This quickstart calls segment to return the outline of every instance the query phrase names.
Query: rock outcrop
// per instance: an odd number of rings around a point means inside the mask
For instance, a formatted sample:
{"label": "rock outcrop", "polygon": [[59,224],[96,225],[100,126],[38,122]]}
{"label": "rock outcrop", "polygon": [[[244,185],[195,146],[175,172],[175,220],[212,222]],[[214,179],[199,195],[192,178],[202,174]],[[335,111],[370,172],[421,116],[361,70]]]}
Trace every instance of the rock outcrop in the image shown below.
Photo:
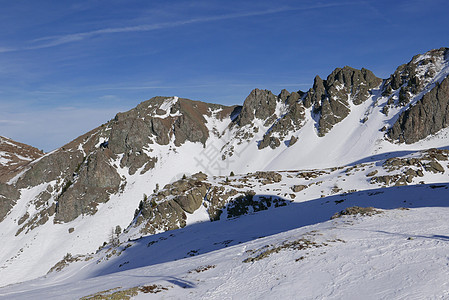
{"label": "rock outcrop", "polygon": [[164,231],[186,226],[186,213],[192,213],[198,209],[202,204],[211,185],[205,181],[208,177],[202,173],[197,173],[191,177],[179,180],[171,184],[167,184],[162,190],[141,201],[139,207],[136,211],[134,225],[132,226],[141,226],[140,232],[143,234],[153,234],[158,231],[162,230]]}
{"label": "rock outcrop", "polygon": [[313,87],[309,90],[304,98],[304,106],[307,108],[313,106],[313,112],[319,116],[318,127],[318,135],[323,136],[336,124],[344,119],[350,112],[350,101],[355,105],[359,105],[368,99],[370,95],[369,90],[378,86],[382,83],[381,79],[376,77],[371,71],[363,68],[360,70],[345,66],[347,67],[335,69],[324,81],[318,76],[315,77]]}
{"label": "rock outcrop", "polygon": [[14,141],[5,137],[0,136],[0,183],[5,183],[7,182],[16,175],[25,169],[28,164],[32,161],[37,159],[43,156],[44,154],[41,150],[25,144]]}
{"label": "rock outcrop", "polygon": [[303,93],[300,91],[291,93],[286,90],[282,90],[278,97],[282,102],[285,108],[285,113],[278,117],[272,126],[264,136],[258,147],[260,150],[269,146],[274,149],[280,146],[281,142],[285,140],[290,133],[296,131],[302,127],[305,117],[305,108],[301,100]]}
{"label": "rock outcrop", "polygon": [[[49,216],[55,214],[54,222],[69,222],[81,215],[94,214],[99,203],[107,202],[111,194],[115,194],[126,185],[126,181],[119,175],[118,168],[127,169],[131,176],[138,171],[142,174],[155,167],[158,158],[151,155],[153,145],[166,145],[173,139],[175,146],[180,146],[188,141],[194,143],[200,143],[204,145],[209,135],[209,130],[206,126],[205,116],[213,116],[218,119],[229,118],[236,106],[229,107],[174,97],[156,97],[141,103],[135,108],[123,113],[118,113],[115,118],[108,122],[27,166],[28,170],[17,180],[16,187],[18,189],[36,186],[42,184],[47,184],[51,192],[40,193],[33,201],[37,203],[48,203],[47,207],[42,205],[37,213],[39,220],[47,220]],[[186,212],[196,210],[196,206],[190,207],[185,205],[191,201],[180,196],[177,202]],[[34,216],[28,216],[31,221]]]}
{"label": "rock outcrop", "polygon": [[410,144],[416,142],[449,126],[449,77],[446,77],[441,83],[436,85],[431,91],[426,94],[413,106],[401,113],[398,119],[388,133],[388,135],[391,139]]}
{"label": "rock outcrop", "polygon": [[107,149],[104,151],[98,151],[89,156],[82,164],[78,173],[74,179],[74,184],[67,182],[65,186],[58,197],[55,219],[56,222],[68,222],[74,219],[80,215],[91,214],[95,213],[98,204],[109,200],[109,195],[118,192],[121,183],[121,179],[114,167],[110,165],[109,160],[113,154]]}
{"label": "rock outcrop", "polygon": [[0,136],[0,222],[4,219],[19,198],[20,194],[17,187],[13,184],[8,184],[8,182],[20,173],[26,170],[32,161],[36,160],[42,157],[44,153],[36,148],[22,143],[17,142],[8,138]]}
{"label": "rock outcrop", "polygon": [[275,113],[276,106],[280,99],[274,95],[271,91],[265,90],[254,89],[247,97],[244,102],[243,106],[240,113],[237,118],[236,121],[240,126],[244,126],[252,123],[255,117],[261,120],[266,120]]}
{"label": "rock outcrop", "polygon": [[10,185],[4,184],[5,183],[0,183],[0,222],[1,222],[16,202],[17,199],[19,198],[20,194],[17,189]]}
{"label": "rock outcrop", "polygon": [[[126,231],[130,231],[134,228],[139,228],[139,234],[153,234],[160,231],[173,230],[186,225],[187,214],[192,214],[202,206],[206,209],[209,216],[210,221],[215,221],[220,219],[225,210],[227,213],[227,218],[234,218],[247,213],[265,210],[271,207],[278,207],[287,205],[289,202],[277,196],[271,196],[267,195],[261,196],[257,195],[246,185],[241,184],[249,181],[258,182],[264,185],[278,183],[282,180],[282,174],[273,171],[249,173],[239,180],[230,180],[227,176],[224,181],[214,184],[207,180],[207,175],[203,173],[198,173],[167,185],[161,190],[154,193],[148,197],[144,195],[144,200],[141,201],[137,210],[136,208],[134,219]],[[240,190],[244,187],[248,187],[248,189]]]}

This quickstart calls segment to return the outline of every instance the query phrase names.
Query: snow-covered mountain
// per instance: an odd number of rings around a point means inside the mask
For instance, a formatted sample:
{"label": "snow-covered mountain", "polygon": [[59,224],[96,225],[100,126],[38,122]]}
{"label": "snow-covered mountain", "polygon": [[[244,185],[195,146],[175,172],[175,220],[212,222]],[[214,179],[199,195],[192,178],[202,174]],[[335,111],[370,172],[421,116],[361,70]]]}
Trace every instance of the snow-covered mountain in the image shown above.
{"label": "snow-covered mountain", "polygon": [[[135,271],[140,277],[156,270],[164,274],[153,280],[128,280],[119,286],[129,288],[152,282],[172,281],[173,293],[156,286],[163,293],[180,297],[176,287],[198,284],[187,278],[213,273],[216,279],[215,293],[232,277],[233,268],[240,270],[234,276],[247,276],[240,287],[248,286],[250,277],[277,261],[274,254],[262,265],[239,263],[260,255],[264,242],[282,257],[279,261],[286,264],[284,249],[319,252],[323,244],[344,245],[336,239],[359,239],[356,234],[344,235],[346,221],[327,221],[333,214],[351,206],[375,206],[384,210],[405,206],[411,211],[387,211],[372,217],[357,217],[354,227],[369,228],[385,223],[385,232],[399,225],[390,219],[410,217],[424,223],[419,213],[426,206],[445,206],[448,173],[449,93],[449,48],[441,48],[413,57],[409,63],[402,65],[387,79],[382,80],[366,69],[338,68],[324,80],[317,76],[312,87],[307,92],[282,90],[278,96],[267,90],[254,89],[241,106],[226,106],[174,97],[154,97],[62,147],[44,155],[35,152],[17,157],[23,160],[18,169],[7,173],[0,185],[0,236],[5,243],[0,252],[0,286],[37,278],[56,266],[47,277],[33,281],[29,290],[25,284],[0,289],[0,295],[27,297],[36,292],[34,286],[50,285],[43,293],[52,293],[66,285],[78,297],[98,292],[99,284],[88,283],[97,276],[106,289],[118,287],[110,277],[117,273],[126,278]],[[181,263],[194,266],[201,257],[208,263],[203,270],[186,273]],[[212,286],[199,284],[202,288],[189,297],[208,297]],[[295,279],[276,279],[280,270],[273,267],[277,275],[266,279],[267,285],[274,287],[276,280],[294,283]],[[308,231],[315,230],[304,225],[323,232],[324,238],[312,238]],[[11,156],[12,150],[0,148],[2,161]],[[88,288],[81,290],[72,283],[81,279]],[[361,247],[376,247],[367,240],[379,236],[372,234]],[[336,224],[337,238],[332,238],[332,224]],[[236,285],[228,285],[228,292],[239,290]],[[289,276],[297,273],[287,267]],[[186,227],[173,233],[165,231]],[[440,211],[428,209],[435,216]],[[2,144],[12,142],[2,138]],[[230,275],[219,277],[217,272]],[[431,197],[427,204],[423,197]],[[343,251],[331,255],[344,255]],[[420,230],[410,225],[410,230]]]}

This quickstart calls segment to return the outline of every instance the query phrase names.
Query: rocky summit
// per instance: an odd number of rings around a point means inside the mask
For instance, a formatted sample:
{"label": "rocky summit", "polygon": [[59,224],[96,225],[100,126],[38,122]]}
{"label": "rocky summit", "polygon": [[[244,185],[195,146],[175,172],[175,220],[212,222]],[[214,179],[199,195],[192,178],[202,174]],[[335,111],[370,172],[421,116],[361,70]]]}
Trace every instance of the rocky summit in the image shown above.
{"label": "rocky summit", "polygon": [[[225,224],[243,216],[276,209],[323,198],[319,205],[340,217],[354,211],[345,207],[346,195],[357,193],[383,193],[382,189],[429,184],[427,190],[438,189],[438,183],[445,182],[448,173],[449,95],[449,48],[441,48],[417,55],[408,63],[400,65],[389,78],[380,79],[367,69],[356,69],[346,66],[336,69],[324,79],[316,76],[312,87],[306,91],[282,89],[279,93],[257,88],[251,91],[241,105],[227,106],[175,97],[154,97],[125,112],[118,113],[109,121],[48,154],[31,147],[0,136],[0,233],[5,245],[0,253],[0,286],[44,276],[49,270],[64,272],[65,265],[95,258],[100,265],[146,237],[204,222]],[[236,244],[230,237],[213,245],[218,247]],[[298,243],[280,247],[287,247],[299,248]],[[195,256],[199,248],[185,255]],[[158,241],[150,240],[145,249]]]}

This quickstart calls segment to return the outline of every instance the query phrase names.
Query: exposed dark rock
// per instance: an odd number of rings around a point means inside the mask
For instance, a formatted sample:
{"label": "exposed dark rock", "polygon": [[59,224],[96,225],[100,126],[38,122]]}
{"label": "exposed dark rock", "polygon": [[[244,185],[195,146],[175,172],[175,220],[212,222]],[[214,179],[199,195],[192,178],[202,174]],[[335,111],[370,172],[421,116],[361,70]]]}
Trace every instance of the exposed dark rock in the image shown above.
{"label": "exposed dark rock", "polygon": [[403,112],[388,132],[388,136],[392,139],[409,144],[414,143],[430,135],[435,133],[449,125],[449,77],[446,77],[442,82],[434,87],[431,91],[426,94],[413,106]]}
{"label": "exposed dark rock", "polygon": [[166,125],[167,121],[165,119],[157,118],[152,118],[150,122],[150,125],[151,131],[156,137],[156,143],[160,144],[161,145],[167,145],[169,142],[169,134],[170,128]]}
{"label": "exposed dark rock", "polygon": [[424,166],[427,172],[428,171],[435,173],[444,173],[445,170],[444,169],[437,161],[432,161]]}
{"label": "exposed dark rock", "polygon": [[293,145],[297,142],[298,138],[294,136],[291,136],[290,140],[288,145],[289,147]]}
{"label": "exposed dark rock", "polygon": [[373,215],[382,213],[382,211],[374,208],[372,207],[364,207],[352,206],[354,207],[349,207],[339,212],[334,214],[331,218],[332,219],[340,218],[341,216],[350,215],[356,215],[371,216]]}
{"label": "exposed dark rock", "polygon": [[140,231],[143,234],[153,234],[157,231],[164,231],[177,229],[186,225],[186,215],[184,211],[179,204],[173,200],[169,200],[161,203],[153,207],[150,202],[141,209],[141,214],[137,220],[137,224],[145,222],[143,226]]}
{"label": "exposed dark rock", "polygon": [[25,188],[35,186],[39,184],[57,180],[60,176],[67,177],[71,176],[74,171],[83,159],[83,155],[81,151],[73,150],[67,150],[63,147],[55,152],[42,158],[39,161],[28,164],[29,170],[23,174],[17,183],[17,188]]}
{"label": "exposed dark rock", "polygon": [[222,210],[231,197],[232,197],[239,193],[234,189],[226,189],[222,186],[213,186],[209,190],[207,198],[207,209],[211,221],[215,221],[219,220],[222,213]]}
{"label": "exposed dark rock", "polygon": [[415,55],[409,63],[399,66],[393,74],[384,82],[382,95],[390,97],[387,103],[382,110],[387,116],[389,108],[396,106],[397,107],[407,106],[409,104],[410,100],[432,84],[437,71],[438,65],[441,64],[441,60],[447,60],[449,56],[449,48],[441,48],[439,49],[431,50],[422,55]]}
{"label": "exposed dark rock", "polygon": [[174,125],[175,143],[176,146],[179,146],[184,143],[188,140],[192,142],[200,142],[204,144],[208,137],[208,132],[206,127],[204,125],[205,121],[204,119],[204,123],[196,123],[190,118],[183,115],[177,119]]}
{"label": "exposed dark rock", "polygon": [[327,78],[327,80],[323,80],[318,76],[315,77],[313,88],[309,90],[304,99],[304,106],[307,107],[313,106],[313,111],[319,115],[318,128],[318,135],[323,136],[336,124],[345,118],[349,113],[349,108],[348,95],[354,105],[358,105],[367,100],[370,95],[369,90],[381,84],[382,80],[378,78],[370,71],[366,69],[357,70],[346,66],[347,67],[335,69]]}
{"label": "exposed dark rock", "polygon": [[280,141],[277,137],[273,137],[268,135],[265,135],[263,139],[260,143],[258,147],[259,149],[263,149],[267,147],[268,146],[270,146],[270,148],[274,149],[280,146]]}
{"label": "exposed dark rock", "polygon": [[197,186],[193,188],[186,194],[177,196],[174,200],[180,205],[183,210],[189,213],[192,213],[198,209],[201,205],[203,200],[206,195],[209,185],[205,184],[197,184]]}
{"label": "exposed dark rock", "polygon": [[[107,123],[78,138],[54,152],[27,166],[28,170],[17,180],[17,188],[31,187],[43,183],[56,182],[54,187],[56,192],[39,195],[35,200],[38,205],[40,220],[56,211],[55,222],[68,222],[83,214],[92,214],[96,212],[98,203],[103,203],[108,201],[111,194],[116,193],[125,186],[115,168],[127,168],[132,176],[138,169],[142,174],[155,167],[158,158],[149,155],[151,145],[156,143],[163,145],[167,144],[173,138],[177,147],[187,141],[205,143],[209,135],[204,116],[214,114],[217,119],[229,118],[236,108],[235,106],[229,107],[185,99],[164,97],[156,97],[139,104],[136,108],[126,112],[117,114],[114,119]],[[197,195],[192,192],[188,201],[178,199],[187,211],[192,211],[198,207]],[[48,201],[52,195],[57,202],[57,206],[52,208],[52,212],[48,211]],[[113,161],[117,159],[118,155],[122,155],[119,166],[113,166]],[[194,200],[194,205],[187,204]]]}
{"label": "exposed dark rock", "polygon": [[0,183],[6,183],[16,175],[25,169],[30,163],[30,161],[36,160],[44,155],[44,153],[36,148],[30,146],[22,143],[17,142],[7,138],[0,136],[0,160],[3,160],[5,162],[0,163]]}
{"label": "exposed dark rock", "polygon": [[314,83],[312,88],[308,91],[304,99],[304,105],[307,109],[313,105],[318,107],[323,99],[326,97],[326,93],[323,80],[317,75],[314,79]]}
{"label": "exposed dark rock", "polygon": [[365,176],[370,177],[371,177],[377,174],[378,172],[378,170],[374,170],[370,172]]}
{"label": "exposed dark rock", "polygon": [[80,169],[79,175],[76,181],[72,185],[66,186],[65,190],[63,189],[58,199],[58,203],[56,211],[55,222],[68,222],[83,214],[95,214],[98,203],[107,202],[109,199],[109,195],[117,192],[120,185],[121,179],[115,168],[109,164],[110,152],[107,148],[105,151],[99,151],[94,153],[87,158],[85,163]]}
{"label": "exposed dark rock", "polygon": [[[426,82],[435,75],[435,63],[439,57],[446,57],[449,48],[442,48],[429,51],[424,55],[415,55],[409,63],[399,66],[391,76],[385,81],[383,95],[389,95],[394,90],[402,88],[406,91],[412,94],[416,94],[422,90],[425,86]],[[419,67],[425,70],[424,76],[417,74],[417,68]]]}
{"label": "exposed dark rock", "polygon": [[273,115],[275,111],[276,105],[278,99],[271,91],[265,90],[254,89],[248,96],[245,100],[242,109],[240,113],[236,119],[237,125],[244,126],[252,123],[253,119],[256,118],[264,120]]}
{"label": "exposed dark rock", "polygon": [[279,173],[272,171],[259,171],[253,174],[249,174],[248,176],[252,176],[257,179],[263,184],[268,184],[280,182],[282,179],[282,175]]}
{"label": "exposed dark rock", "polygon": [[197,173],[188,178],[179,180],[171,184],[167,184],[162,190],[154,194],[144,201],[136,212],[136,225],[145,224],[140,232],[145,233],[153,233],[157,230],[169,230],[177,228],[180,223],[181,227],[185,227],[186,213],[192,213],[200,207],[208,192],[211,184],[206,182],[207,175],[202,173]]}
{"label": "exposed dark rock", "polygon": [[148,155],[141,151],[137,151],[135,152],[131,151],[129,152],[124,154],[124,155],[120,163],[120,165],[122,168],[127,166],[129,169],[129,174],[132,175],[140,168],[141,168],[145,165],[144,171],[148,171],[150,169],[154,168],[155,165],[157,161],[157,158],[149,157]]}
{"label": "exposed dark rock", "polygon": [[4,184],[5,183],[0,183],[0,222],[1,222],[14,205],[18,199],[20,195],[20,194],[16,188],[10,185]]}
{"label": "exposed dark rock", "polygon": [[307,188],[309,186],[305,185],[295,185],[291,187],[292,191],[296,193],[301,191]]}
{"label": "exposed dark rock", "polygon": [[237,198],[230,202],[227,208],[227,218],[234,218],[246,214],[250,212],[256,212],[266,210],[272,206],[276,207],[287,206],[287,201],[278,197],[274,196],[257,196],[257,200],[255,199],[255,195],[254,191],[248,191],[243,195],[237,197]]}
{"label": "exposed dark rock", "polygon": [[284,141],[290,133],[295,131],[301,128],[305,117],[305,107],[300,99],[303,94],[301,91],[289,93],[288,91],[282,90],[278,97],[279,100],[284,103],[286,110],[284,114],[280,116],[273,114],[265,121],[264,126],[272,126],[265,135],[259,145],[259,149],[263,149],[269,146],[274,149],[280,146],[282,141]]}

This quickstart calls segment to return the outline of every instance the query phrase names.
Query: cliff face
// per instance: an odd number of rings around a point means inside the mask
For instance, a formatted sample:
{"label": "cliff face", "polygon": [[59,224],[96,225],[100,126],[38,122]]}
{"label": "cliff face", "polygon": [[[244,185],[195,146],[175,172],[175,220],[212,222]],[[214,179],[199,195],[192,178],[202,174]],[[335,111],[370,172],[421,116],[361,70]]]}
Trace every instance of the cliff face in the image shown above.
{"label": "cliff face", "polygon": [[[435,133],[449,125],[448,116],[448,105],[449,99],[448,84],[449,80],[446,73],[441,71],[447,68],[447,64],[449,60],[449,48],[440,48],[442,49],[433,50],[423,55],[416,56],[407,64],[400,66],[390,77],[385,84],[384,95],[389,95],[394,89],[399,90],[397,100],[390,98],[389,104],[386,108],[386,113],[388,113],[388,108],[395,105],[405,107],[392,127],[388,132],[388,136],[392,139],[409,144],[414,143],[425,138],[430,135]],[[413,100],[416,100],[411,105],[407,105]]]}
{"label": "cliff face", "polygon": [[[127,112],[117,114],[112,120],[38,160],[27,165],[27,170],[15,183],[16,190],[45,184],[47,189],[35,197],[34,203],[46,203],[45,208],[40,206],[38,219],[27,218],[34,223],[38,220],[44,222],[54,215],[54,222],[69,222],[81,215],[91,215],[96,213],[98,204],[107,202],[111,195],[123,190],[127,183],[125,178],[119,175],[119,170],[124,169],[130,175],[143,174],[154,168],[159,159],[152,154],[155,148],[169,144],[172,140],[177,148],[187,142],[204,144],[210,135],[209,130],[206,126],[206,117],[212,117],[221,120],[225,118],[229,118],[235,107],[229,107],[174,97],[155,97],[140,104],[135,108]],[[31,223],[24,222],[25,226],[31,226]]]}
{"label": "cliff face", "polygon": [[408,144],[414,143],[431,135],[436,133],[440,130],[449,126],[449,77],[446,77],[441,83],[436,85],[430,92],[426,94],[413,106],[401,113],[398,119],[388,133],[389,137],[400,142],[404,142]]}
{"label": "cliff face", "polygon": [[[2,188],[0,192],[4,199],[1,211],[6,214],[18,198],[19,190],[42,185],[46,187],[32,200],[40,206],[38,219],[24,218],[30,222],[44,222],[54,215],[54,221],[58,223],[70,222],[79,216],[96,214],[98,204],[108,202],[111,196],[122,192],[128,183],[126,177],[146,174],[162,164],[161,159],[166,160],[165,150],[174,153],[186,143],[200,144],[204,150],[201,154],[206,157],[210,151],[215,153],[208,163],[229,165],[230,161],[242,164],[240,154],[255,144],[257,150],[253,156],[257,158],[260,152],[287,148],[303,143],[304,136],[312,134],[304,131],[313,129],[316,136],[323,138],[338,124],[347,119],[353,108],[363,106],[370,98],[369,110],[360,118],[363,124],[371,115],[374,107],[382,108],[384,123],[390,122],[391,126],[385,129],[390,140],[408,143],[413,143],[433,134],[449,125],[448,117],[449,109],[448,91],[449,79],[442,77],[447,76],[448,48],[441,48],[416,56],[407,64],[402,65],[384,82],[367,69],[358,70],[350,67],[337,68],[324,80],[316,76],[313,87],[306,92],[282,90],[278,96],[267,90],[253,89],[241,106],[224,106],[174,97],[155,97],[126,112],[119,113],[110,121],[51,153],[44,155],[36,149],[1,139],[0,150],[7,147],[21,150],[20,155],[14,155],[11,149],[1,152],[4,162],[7,158],[10,163],[0,165],[0,178],[3,183],[22,172],[11,184]],[[380,123],[372,125],[379,130],[385,125]],[[191,153],[185,155],[185,160],[192,160]],[[358,123],[350,125],[355,128],[362,125]],[[182,165],[177,172],[183,172]],[[177,170],[169,170],[175,175]]]}
{"label": "cliff face", "polygon": [[338,68],[331,73],[327,78],[327,80],[323,80],[318,76],[315,78],[313,88],[308,91],[304,99],[304,103],[305,107],[313,107],[314,112],[319,115],[318,128],[318,135],[323,136],[332,129],[333,126],[345,118],[350,113],[350,104],[359,105],[368,99],[370,95],[370,90],[380,85],[382,80],[378,78],[370,71],[366,69],[357,70],[346,66],[342,69]]}
{"label": "cliff face", "polygon": [[[243,214],[285,205],[290,201],[301,200],[311,191],[313,199],[319,198],[323,190],[329,189],[330,195],[338,193],[343,189],[328,180],[330,173],[348,193],[355,189],[344,182],[346,177],[373,167],[356,181],[369,182],[363,187],[416,184],[426,179],[424,175],[446,174],[447,152],[434,149],[418,160],[413,157],[388,161],[388,169],[394,169],[395,173],[362,163],[407,150],[402,143],[416,143],[417,150],[448,146],[444,134],[449,133],[449,69],[448,48],[442,48],[416,56],[408,63],[401,66],[387,79],[381,80],[365,69],[337,68],[324,79],[316,77],[312,88],[306,92],[282,90],[278,95],[267,90],[253,89],[241,106],[224,106],[174,97],[155,97],[126,112],[119,113],[111,120],[50,153],[44,154],[37,149],[0,137],[0,232],[7,238],[24,241],[16,244],[17,248],[5,254],[5,263],[20,257],[22,248],[27,253],[35,252],[48,237],[45,232],[50,229],[58,231],[58,237],[88,240],[92,247],[85,251],[95,251],[117,224],[130,229],[136,237],[186,226],[199,215],[208,220],[230,219]],[[78,251],[76,241],[70,247],[53,241],[52,248],[59,256]],[[98,233],[92,230],[99,222],[102,226]],[[432,135],[444,129],[443,138]]]}
{"label": "cliff face", "polygon": [[[370,90],[380,85],[383,81],[367,69],[358,70],[347,66],[343,68],[336,68],[324,81],[317,75],[312,88],[306,93],[299,91],[291,93],[283,89],[280,94],[276,96],[271,91],[255,89],[250,94],[245,101],[241,112],[235,122],[240,126],[253,125],[256,119],[261,120],[266,128],[263,137],[258,146],[260,150],[269,147],[274,149],[280,146],[282,141],[288,145],[293,145],[297,138],[293,133],[301,128],[304,123],[306,109],[312,107],[312,111],[318,121],[317,128],[319,136],[323,136],[331,130],[333,126],[347,117],[351,110],[350,104],[359,105],[367,100],[371,95]],[[255,132],[247,132],[246,137],[253,137]]]}

